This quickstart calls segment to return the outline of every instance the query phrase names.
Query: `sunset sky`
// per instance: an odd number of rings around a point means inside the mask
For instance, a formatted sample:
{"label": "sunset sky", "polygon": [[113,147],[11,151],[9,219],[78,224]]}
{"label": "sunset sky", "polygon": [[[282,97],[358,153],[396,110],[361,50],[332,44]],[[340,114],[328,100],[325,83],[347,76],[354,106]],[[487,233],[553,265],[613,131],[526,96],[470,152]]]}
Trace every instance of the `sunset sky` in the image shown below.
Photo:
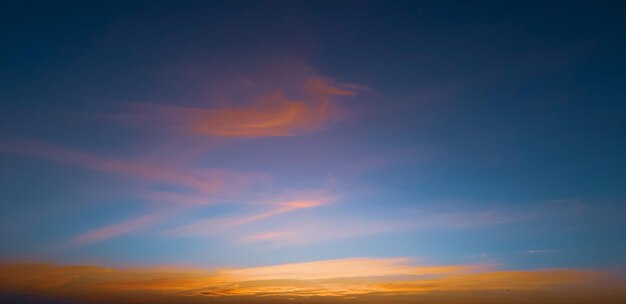
{"label": "sunset sky", "polygon": [[428,303],[609,303],[626,298],[626,108],[626,22],[617,2],[437,1],[2,1],[0,12],[0,303],[404,303],[419,300]]}

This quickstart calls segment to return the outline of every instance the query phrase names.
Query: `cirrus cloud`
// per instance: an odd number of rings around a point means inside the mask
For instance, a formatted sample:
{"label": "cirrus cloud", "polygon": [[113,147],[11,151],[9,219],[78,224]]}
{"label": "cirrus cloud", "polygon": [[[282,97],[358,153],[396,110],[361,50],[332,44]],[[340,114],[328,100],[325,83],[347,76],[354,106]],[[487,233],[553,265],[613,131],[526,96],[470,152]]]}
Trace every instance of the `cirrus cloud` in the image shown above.
{"label": "cirrus cloud", "polygon": [[338,109],[334,102],[334,97],[355,95],[356,91],[349,86],[331,85],[329,80],[314,76],[304,80],[297,89],[300,99],[289,98],[281,89],[271,92],[260,93],[242,106],[228,107],[196,107],[166,106],[151,104],[135,104],[133,113],[117,116],[126,120],[162,125],[188,133],[224,137],[241,137],[245,138],[287,136],[293,136],[317,131],[338,115]]}

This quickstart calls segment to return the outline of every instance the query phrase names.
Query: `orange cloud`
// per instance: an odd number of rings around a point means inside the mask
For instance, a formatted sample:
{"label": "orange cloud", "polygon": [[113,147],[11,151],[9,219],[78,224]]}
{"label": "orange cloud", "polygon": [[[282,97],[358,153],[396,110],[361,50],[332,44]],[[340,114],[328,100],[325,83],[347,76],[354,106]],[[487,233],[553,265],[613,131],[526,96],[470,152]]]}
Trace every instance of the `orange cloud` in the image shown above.
{"label": "orange cloud", "polygon": [[471,268],[467,266],[414,266],[410,264],[411,259],[405,258],[391,258],[381,259],[359,258],[328,260],[251,268],[225,270],[220,273],[236,279],[248,281],[277,280],[311,280],[365,277],[370,278],[375,277],[408,275],[406,276],[427,275],[456,272]]}
{"label": "orange cloud", "polygon": [[224,137],[256,137],[289,136],[312,132],[319,130],[333,117],[337,115],[337,110],[332,101],[333,96],[345,96],[354,95],[355,91],[329,85],[326,81],[318,77],[309,77],[302,85],[301,91],[302,99],[291,99],[279,90],[274,92],[257,95],[247,105],[228,108],[172,107],[144,104],[136,105],[136,114],[124,116],[128,119],[137,120],[158,121],[171,127],[181,129],[190,133]]}
{"label": "orange cloud", "polygon": [[[269,302],[280,302],[295,298],[320,302],[341,302],[346,301],[384,303],[403,303],[438,297],[443,301],[432,300],[428,302],[463,303],[478,302],[501,303],[513,303],[512,293],[533,299],[545,293],[542,303],[558,300],[572,292],[586,291],[595,297],[604,298],[608,303],[625,297],[618,287],[624,282],[619,279],[596,271],[558,270],[500,271],[479,265],[473,266],[456,265],[422,266],[412,264],[411,259],[401,258],[374,259],[370,258],[351,258],[269,266],[209,271],[186,269],[147,268],[141,269],[114,269],[86,266],[63,266],[46,264],[0,263],[0,289],[5,292],[51,295],[106,302],[155,302],[200,303],[211,297],[211,302],[228,301],[229,297],[244,302],[261,302],[269,297]],[[486,295],[491,295],[490,301],[479,301]]]}

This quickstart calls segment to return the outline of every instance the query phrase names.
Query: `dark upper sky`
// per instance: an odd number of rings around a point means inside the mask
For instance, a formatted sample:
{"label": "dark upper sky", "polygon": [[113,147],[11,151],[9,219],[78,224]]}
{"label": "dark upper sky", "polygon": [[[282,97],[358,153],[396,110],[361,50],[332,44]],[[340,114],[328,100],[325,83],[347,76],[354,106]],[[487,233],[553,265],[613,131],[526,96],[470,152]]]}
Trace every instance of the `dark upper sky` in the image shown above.
{"label": "dark upper sky", "polygon": [[[355,258],[367,258],[386,275],[405,275],[385,268],[414,259],[429,265],[497,265],[497,270],[623,268],[626,190],[626,44],[623,13],[618,2],[439,1],[4,1],[0,7],[0,253],[2,259],[121,267],[130,266],[183,265],[198,268],[236,267],[244,277],[257,278],[256,265],[296,265],[289,269],[309,269],[303,262],[342,263],[352,272]],[[319,278],[336,278],[324,272]]]}

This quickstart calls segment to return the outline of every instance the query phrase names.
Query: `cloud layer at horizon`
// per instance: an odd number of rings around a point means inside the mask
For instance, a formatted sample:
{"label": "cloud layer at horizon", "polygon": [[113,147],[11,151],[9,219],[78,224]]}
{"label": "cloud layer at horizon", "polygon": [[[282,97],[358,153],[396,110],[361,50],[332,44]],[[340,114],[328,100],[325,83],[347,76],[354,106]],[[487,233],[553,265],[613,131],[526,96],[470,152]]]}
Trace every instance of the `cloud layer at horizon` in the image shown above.
{"label": "cloud layer at horizon", "polygon": [[[4,291],[33,293],[77,300],[116,303],[132,302],[137,293],[141,293],[144,300],[157,301],[171,301],[195,303],[205,298],[219,301],[225,297],[238,301],[256,301],[255,296],[281,302],[286,298],[302,300],[311,299],[367,301],[373,296],[386,297],[393,302],[393,296],[412,297],[419,300],[422,295],[439,295],[439,300],[448,301],[440,294],[461,292],[465,293],[462,303],[481,297],[481,292],[506,292],[512,294],[530,296],[549,291],[552,295],[544,299],[551,302],[569,298],[561,292],[578,288],[588,288],[601,282],[610,282],[607,275],[599,272],[558,269],[531,271],[499,271],[488,265],[452,265],[416,266],[407,258],[372,259],[368,258],[352,258],[237,269],[222,269],[211,271],[172,268],[114,269],[89,266],[71,266],[24,263],[5,263],[0,265],[1,273],[0,278]],[[614,301],[626,295],[619,293],[618,285],[606,285],[604,291],[605,301]],[[504,300],[507,296],[499,295],[493,299]]]}

